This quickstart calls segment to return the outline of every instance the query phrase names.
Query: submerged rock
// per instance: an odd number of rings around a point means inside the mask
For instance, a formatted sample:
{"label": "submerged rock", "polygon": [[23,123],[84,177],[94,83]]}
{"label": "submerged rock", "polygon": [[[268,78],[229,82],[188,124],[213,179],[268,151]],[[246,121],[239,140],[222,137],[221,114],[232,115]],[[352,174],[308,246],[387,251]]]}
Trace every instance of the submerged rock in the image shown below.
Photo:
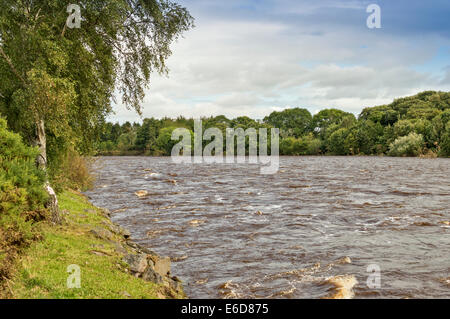
{"label": "submerged rock", "polygon": [[446,278],[442,278],[441,277],[440,282],[450,287],[450,277]]}
{"label": "submerged rock", "polygon": [[204,279],[197,280],[195,283],[199,285],[201,285],[206,284],[209,280],[208,278],[204,278]]}
{"label": "submerged rock", "polygon": [[189,257],[186,255],[182,255],[184,256],[177,256],[171,257],[171,261],[174,262],[179,262],[187,259]]}
{"label": "submerged rock", "polygon": [[351,257],[346,256],[346,257],[341,258],[336,261],[335,263],[338,264],[351,264],[352,262],[350,258]]}
{"label": "submerged rock", "polygon": [[352,299],[354,296],[353,288],[357,285],[358,282],[355,276],[351,275],[340,275],[342,276],[337,276],[326,278],[325,282],[334,286],[330,295],[324,298],[329,299]]}
{"label": "submerged rock", "polygon": [[140,190],[140,191],[135,192],[135,195],[140,198],[146,197],[148,194],[148,192],[144,190]]}
{"label": "submerged rock", "polygon": [[167,180],[167,182],[173,184],[173,185],[177,185],[177,181],[175,180]]}
{"label": "submerged rock", "polygon": [[189,224],[193,227],[198,227],[200,225],[205,223],[207,221],[205,220],[192,220],[188,222],[190,223]]}

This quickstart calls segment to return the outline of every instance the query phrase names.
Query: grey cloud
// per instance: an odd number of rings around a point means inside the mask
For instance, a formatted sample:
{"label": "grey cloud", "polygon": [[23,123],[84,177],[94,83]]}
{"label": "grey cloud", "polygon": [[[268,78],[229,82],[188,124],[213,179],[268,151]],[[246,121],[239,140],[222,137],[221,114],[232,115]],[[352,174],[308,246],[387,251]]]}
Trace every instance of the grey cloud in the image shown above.
{"label": "grey cloud", "polygon": [[[345,26],[338,29],[330,28],[323,20],[313,24],[300,21],[272,21],[240,20],[233,16],[228,19],[222,15],[218,20],[214,15],[206,16],[199,14],[196,22],[197,28],[189,32],[173,46],[173,55],[168,61],[170,72],[169,77],[153,76],[151,85],[144,103],[144,117],[180,116],[206,116],[223,114],[230,117],[245,115],[261,118],[276,109],[295,106],[309,107],[312,112],[320,108],[335,106],[357,114],[363,107],[387,103],[396,97],[416,93],[422,89],[439,89],[450,83],[450,71],[444,80],[436,78],[432,74],[420,73],[411,69],[412,65],[423,63],[434,55],[442,38],[419,39],[397,38],[386,31],[372,32],[363,26],[351,28]],[[111,120],[137,120],[138,116],[118,105],[114,107],[117,113]],[[338,1],[327,1],[328,5],[338,5]],[[313,67],[303,66],[312,61]],[[351,6],[352,1],[345,1],[346,5]],[[322,36],[314,34],[320,31]]]}

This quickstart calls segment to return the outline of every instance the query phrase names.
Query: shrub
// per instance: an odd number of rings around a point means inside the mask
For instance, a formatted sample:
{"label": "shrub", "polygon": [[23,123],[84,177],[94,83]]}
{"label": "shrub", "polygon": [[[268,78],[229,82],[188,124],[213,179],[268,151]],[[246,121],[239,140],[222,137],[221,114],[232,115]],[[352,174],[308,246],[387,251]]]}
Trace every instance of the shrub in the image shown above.
{"label": "shrub", "polygon": [[295,142],[295,138],[291,137],[286,137],[288,138],[282,138],[280,142],[279,148],[280,154],[285,155],[294,155],[293,146]]}
{"label": "shrub", "polygon": [[65,154],[60,154],[58,160],[50,163],[49,172],[51,183],[57,193],[59,193],[68,188],[71,189],[81,191],[87,190],[93,186],[94,177],[90,172],[90,167],[94,159],[87,158],[80,155],[74,149],[68,149]]}
{"label": "shrub", "polygon": [[38,236],[34,221],[45,218],[46,214],[44,209],[44,205],[47,199],[47,195],[44,189],[45,177],[44,172],[38,169],[35,164],[35,160],[38,153],[37,149],[26,146],[22,141],[20,136],[7,130],[6,121],[0,117],[0,289],[5,278],[9,276],[13,262],[19,251]]}
{"label": "shrub", "polygon": [[417,156],[421,154],[424,146],[424,140],[422,135],[413,132],[409,134],[409,135],[397,138],[390,146],[389,153],[390,156]]}
{"label": "shrub", "polygon": [[307,149],[305,153],[305,155],[317,155],[321,153],[322,141],[319,139],[314,137],[313,134],[309,134],[303,138],[307,144]]}
{"label": "shrub", "polygon": [[442,137],[440,145],[440,151],[439,155],[443,157],[450,157],[450,122],[448,122],[446,130],[443,134]]}

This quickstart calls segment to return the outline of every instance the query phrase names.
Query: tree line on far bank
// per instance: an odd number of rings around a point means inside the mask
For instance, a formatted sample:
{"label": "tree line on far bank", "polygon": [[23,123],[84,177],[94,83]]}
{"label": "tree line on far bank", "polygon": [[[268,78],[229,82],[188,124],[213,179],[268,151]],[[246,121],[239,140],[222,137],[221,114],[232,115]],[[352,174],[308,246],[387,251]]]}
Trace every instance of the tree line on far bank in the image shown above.
{"label": "tree line on far bank", "polygon": [[[369,155],[450,157],[450,92],[442,92],[426,91],[410,97],[396,99],[392,104],[365,108],[357,118],[351,113],[336,109],[325,109],[313,115],[305,108],[293,108],[278,112],[273,112],[262,120],[255,120],[245,116],[229,119],[222,115],[214,117],[202,118],[203,130],[213,127],[221,129],[225,137],[225,128],[256,128],[280,128],[280,155]],[[105,124],[96,147],[98,155],[140,155],[167,156],[171,154],[171,149],[176,142],[171,139],[172,131],[176,128],[186,128],[194,132],[194,120],[181,117],[175,119],[165,118],[161,119],[147,118],[141,123]],[[204,141],[205,146],[210,141]]]}

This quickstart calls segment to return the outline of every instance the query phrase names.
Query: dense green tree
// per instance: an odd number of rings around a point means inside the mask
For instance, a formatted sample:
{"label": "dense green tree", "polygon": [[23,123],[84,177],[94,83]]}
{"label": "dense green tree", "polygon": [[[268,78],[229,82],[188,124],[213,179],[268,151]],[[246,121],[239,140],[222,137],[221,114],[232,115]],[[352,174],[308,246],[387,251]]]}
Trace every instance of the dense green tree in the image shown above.
{"label": "dense green tree", "polygon": [[434,139],[433,128],[432,122],[426,119],[419,119],[414,121],[414,132],[423,136],[425,144],[428,149],[434,148],[436,140]]}
{"label": "dense green tree", "polygon": [[348,143],[349,139],[348,139],[350,132],[350,130],[346,128],[339,128],[331,134],[327,142],[327,148],[329,152],[335,155],[349,155],[352,153],[353,145]]}
{"label": "dense green tree", "polygon": [[370,120],[365,121],[360,121],[356,124],[354,132],[354,150],[353,150],[355,154],[380,154],[387,151],[386,143],[385,138],[384,129],[380,122],[376,123]]}
{"label": "dense green tree", "polygon": [[149,119],[145,118],[142,125],[137,131],[136,142],[136,149],[150,154],[154,154],[157,150],[156,141],[158,137],[161,126],[161,122],[153,118]]}
{"label": "dense green tree", "polygon": [[[448,137],[447,128],[450,118],[450,111],[447,107],[448,94],[443,92],[427,92],[412,97],[395,100],[392,104],[363,109],[357,120],[353,114],[333,109],[320,111],[313,119],[315,131],[303,134],[297,137],[291,131],[281,136],[280,143],[280,155],[316,155],[320,154],[357,155],[388,154],[391,145],[400,138],[414,133],[421,136],[424,142],[423,147],[436,154],[447,157],[448,151]],[[185,127],[193,132],[194,120],[181,117],[175,119],[165,118],[159,120],[146,118],[141,126],[135,124],[131,125],[131,129],[137,133],[134,149],[147,154],[170,154],[169,150],[174,143],[170,139],[169,131],[176,127]],[[264,128],[270,129],[272,125],[266,122],[261,122],[244,116],[233,119],[229,119],[224,116],[202,118],[203,133],[208,128],[220,128],[225,139],[227,128],[257,129]],[[438,114],[431,120],[424,118],[407,118],[408,114],[416,114],[409,109],[417,110],[417,103],[427,103],[428,107],[435,110],[429,114]],[[124,132],[130,129],[130,124],[121,125],[107,124],[109,135],[114,136],[113,128],[117,127],[117,132]],[[110,151],[112,145],[105,140],[102,134],[102,142],[100,150]],[[285,115],[290,113],[282,111],[271,114],[272,118],[276,118],[281,114]],[[114,150],[119,151],[117,138],[114,138]],[[162,135],[161,130],[165,128],[171,128]],[[203,148],[211,142],[203,140]],[[247,136],[246,141],[246,147],[248,152],[249,140]],[[133,149],[129,144],[125,149]],[[412,138],[399,140],[404,142]],[[224,139],[224,152],[226,144]],[[127,143],[132,142],[129,138]]]}
{"label": "dense green tree", "polygon": [[264,118],[264,122],[274,127],[279,128],[282,136],[290,136],[299,137],[307,133],[312,131],[312,116],[310,112],[306,109],[302,108],[290,108],[292,109],[287,109],[280,112],[274,111],[268,116]]}
{"label": "dense green tree", "polygon": [[332,125],[335,125],[334,128],[340,128],[345,119],[347,129],[356,119],[353,114],[336,109],[325,109],[315,114],[312,120],[313,129],[323,140],[327,133],[327,129]]}
{"label": "dense green tree", "polygon": [[6,117],[11,128],[22,135],[25,139],[39,148],[38,164],[44,170],[47,166],[47,145],[54,159],[67,149],[74,146],[81,152],[89,152],[106,115],[111,112],[111,101],[115,91],[120,93],[124,105],[141,113],[141,103],[152,72],[167,73],[166,60],[171,53],[170,45],[183,32],[192,27],[193,20],[186,9],[175,3],[164,0],[99,0],[79,1],[82,17],[81,28],[68,29],[66,23],[69,0],[48,0],[36,1],[2,0],[0,4],[0,79],[0,93],[3,97],[0,102],[0,110]]}
{"label": "dense green tree", "polygon": [[121,134],[119,138],[118,137],[118,142],[117,146],[119,150],[124,152],[129,151],[134,149],[136,140],[136,133],[133,131],[129,131],[129,132]]}
{"label": "dense green tree", "polygon": [[[161,155],[170,156],[172,152],[174,145],[178,143],[181,139],[180,137],[180,140],[173,140],[172,138],[172,134],[176,127],[166,127],[161,129],[160,133],[156,141],[156,146],[157,146],[160,153],[159,155]],[[193,143],[194,134],[191,130],[190,132],[191,138],[191,143]],[[193,149],[192,145],[190,149]]]}
{"label": "dense green tree", "polygon": [[409,120],[401,120],[397,122],[396,122],[394,126],[394,132],[395,138],[396,138],[409,135],[410,133],[414,131],[414,125],[413,121]]}

